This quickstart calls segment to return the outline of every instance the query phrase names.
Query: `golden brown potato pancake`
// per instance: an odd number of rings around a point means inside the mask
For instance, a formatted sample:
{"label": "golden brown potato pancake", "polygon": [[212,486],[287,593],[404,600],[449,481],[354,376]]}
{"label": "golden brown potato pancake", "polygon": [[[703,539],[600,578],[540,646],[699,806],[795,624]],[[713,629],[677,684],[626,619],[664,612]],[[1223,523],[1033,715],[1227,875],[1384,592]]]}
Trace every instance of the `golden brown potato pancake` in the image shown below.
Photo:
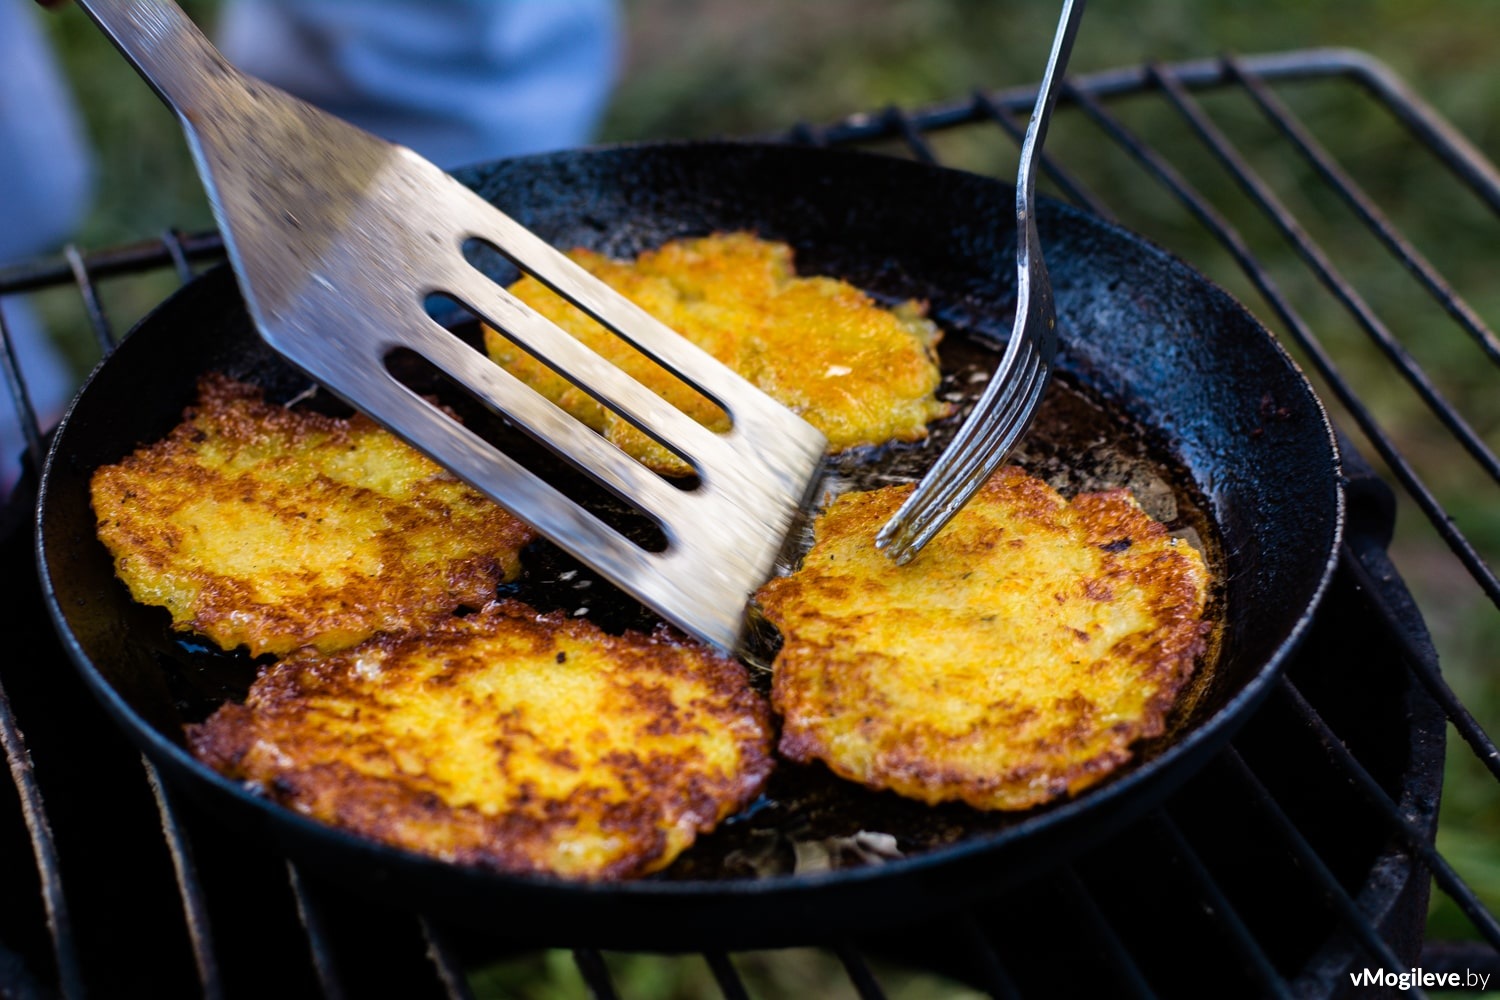
{"label": "golden brown potato pancake", "polygon": [[479,607],[494,599],[497,584],[519,574],[519,550],[535,536],[529,527],[363,416],[341,419],[269,404],[257,388],[212,374],[200,381],[198,402],[166,438],[96,472],[90,484],[99,537],[113,554],[117,572],[138,602],[167,607],[177,628],[203,634],[227,650],[243,645],[253,655],[289,652],[307,644],[326,652],[356,644],[377,632],[415,628],[446,616],[461,606]]}
{"label": "golden brown potato pancake", "polygon": [[999,470],[941,533],[906,566],[898,567],[873,547],[874,534],[910,493],[910,485],[840,496],[815,526],[815,544],[796,574],[767,583],[757,597],[767,616],[783,633],[784,645],[774,664],[773,707],[784,716],[779,750],[793,761],[821,760],[843,777],[930,803],[960,800],[980,809],[1025,809],[1093,785],[1130,758],[1132,742],[1162,733],[1167,713],[1203,651],[1208,627],[1203,618],[1209,579],[1202,557],[1142,512],[1126,490],[1081,495],[1069,503],[1043,482],[1011,467]]}
{"label": "golden brown potato pancake", "polygon": [[590,623],[504,601],[418,636],[383,636],[326,659],[306,651],[265,669],[243,706],[227,704],[201,726],[189,727],[189,742],[200,759],[229,777],[252,782],[277,801],[337,827],[436,858],[512,872],[549,873],[576,879],[609,879],[649,873],[666,865],[697,837],[753,798],[771,769],[769,714],[740,664],[664,630],[611,637]]}
{"label": "golden brown potato pancake", "polygon": [[[626,263],[581,248],[570,252],[572,259],[804,418],[828,437],[831,451],[924,437],[929,422],[951,411],[933,396],[941,378],[934,351],[941,332],[916,301],[885,308],[850,284],[829,277],[796,277],[791,247],[741,232],[671,242]],[[727,430],[724,412],[538,282],[527,276],[510,288],[517,297],[706,426]],[[506,337],[486,328],[486,347],[494,360],[652,468],[672,475],[690,471],[676,456],[513,345]]]}

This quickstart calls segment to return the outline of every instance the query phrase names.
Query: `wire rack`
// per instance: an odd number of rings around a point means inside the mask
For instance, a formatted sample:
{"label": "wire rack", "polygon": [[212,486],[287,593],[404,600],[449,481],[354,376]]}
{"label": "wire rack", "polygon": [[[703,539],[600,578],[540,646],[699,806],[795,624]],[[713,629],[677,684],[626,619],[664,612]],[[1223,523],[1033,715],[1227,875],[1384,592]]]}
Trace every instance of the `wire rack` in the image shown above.
{"label": "wire rack", "polygon": [[[1443,581],[1466,580],[1461,602],[1500,605],[1500,581],[1426,479],[1417,446],[1383,414],[1361,377],[1372,368],[1403,383],[1487,490],[1500,483],[1500,464],[1485,438],[1414,355],[1413,337],[1447,339],[1495,386],[1500,342],[1452,279],[1346,164],[1364,152],[1324,148],[1329,116],[1379,112],[1399,134],[1385,154],[1418,160],[1445,185],[1461,224],[1500,248],[1500,171],[1382,64],[1356,51],[1323,50],[1137,67],[1073,78],[1065,88],[1043,167],[1055,194],[1172,245],[1174,211],[1195,228],[1191,261],[1244,295],[1307,366],[1347,439],[1351,523],[1334,589],[1309,639],[1270,700],[1226,751],[1162,807],[1083,855],[982,906],[965,905],[937,922],[864,937],[811,942],[841,974],[840,988],[864,998],[883,996],[896,968],[927,968],[995,995],[1278,996],[1378,995],[1380,987],[1350,981],[1362,969],[1500,978],[1500,922],[1433,842],[1447,727],[1499,781],[1497,746],[1445,678],[1421,612],[1388,553],[1393,517],[1418,516],[1451,555],[1435,572]],[[158,995],[259,996],[266,988],[336,997],[376,991],[463,999],[485,989],[485,973],[533,946],[522,930],[482,933],[360,902],[199,815],[90,710],[30,596],[12,605],[14,649],[0,667],[0,731],[15,795],[0,794],[0,878],[21,888],[0,918],[0,995],[83,997],[148,983]],[[1014,174],[995,138],[1017,143],[1036,91],[1019,87],[920,108],[890,108],[823,125],[799,124],[777,139],[821,145],[861,145],[921,160]],[[0,270],[0,297],[72,286],[103,353],[113,349],[121,322],[106,307],[103,285],[173,268],[183,281],[224,252],[218,235],[169,233],[137,244],[44,259]],[[1446,320],[1417,332],[1388,325],[1372,295],[1344,275],[1346,249],[1313,236],[1332,203],[1341,206]],[[621,996],[635,980],[618,956],[576,948],[571,972],[594,997]],[[715,952],[686,957],[725,998],[753,996],[752,957]],[[1455,940],[1422,940],[1430,884],[1461,911],[1471,930]],[[44,441],[8,336],[0,361],[34,456]],[[32,573],[22,484],[1,558],[14,574]],[[93,735],[85,764],[65,751],[81,726]],[[136,846],[129,862],[99,856],[115,839]]]}

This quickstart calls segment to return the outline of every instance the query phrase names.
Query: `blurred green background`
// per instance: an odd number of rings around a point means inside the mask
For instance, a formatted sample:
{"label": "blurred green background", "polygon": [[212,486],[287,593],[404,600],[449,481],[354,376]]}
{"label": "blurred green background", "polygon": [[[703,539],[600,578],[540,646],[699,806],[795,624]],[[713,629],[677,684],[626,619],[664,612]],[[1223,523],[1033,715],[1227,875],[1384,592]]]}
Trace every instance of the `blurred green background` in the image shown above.
{"label": "blurred green background", "polygon": [[[626,0],[627,61],[600,140],[756,134],[896,103],[909,107],[1036,79],[1058,14],[1055,3],[964,0]],[[1387,63],[1492,159],[1500,155],[1500,8],[1488,0],[1151,0],[1095,3],[1087,11],[1070,69],[1081,73],[1142,62],[1332,46],[1361,48]],[[1114,106],[1126,123],[1162,147],[1237,226],[1396,440],[1492,565],[1500,551],[1498,489],[1456,448],[1350,320],[1176,118],[1156,101],[1130,99]],[[1241,94],[1207,94],[1203,103],[1391,329],[1491,446],[1500,448],[1500,375],[1274,134]],[[1342,82],[1279,85],[1283,97],[1492,327],[1500,323],[1500,224],[1489,209],[1442,172],[1389,117]],[[48,18],[83,107],[99,154],[98,199],[77,241],[86,248],[143,238],[169,227],[204,228],[210,219],[175,123],[77,10]],[[1500,617],[1410,504],[1404,503],[1393,553],[1432,627],[1448,677],[1490,732],[1500,731]],[[1078,114],[1063,111],[1048,146],[1133,227],[1182,254],[1234,291],[1274,329],[1271,313],[1212,239],[1152,181],[1117,154]],[[1500,907],[1500,790],[1456,737],[1452,738],[1439,846],[1496,911]],[[562,997],[584,995],[565,958],[545,957],[489,971],[476,984],[499,995]],[[766,995],[826,995],[849,984],[815,955],[797,953],[745,966]],[[617,967],[626,995],[685,997],[714,994],[702,963],[662,959]],[[1011,145],[992,131],[938,137],[938,150],[956,165],[1009,177],[1015,169]],[[43,309],[82,371],[94,357],[73,297],[63,290],[43,296]],[[105,289],[121,329],[172,288],[171,277]],[[1473,935],[1457,909],[1436,895],[1430,932],[1446,936]],[[885,984],[895,995],[932,996],[932,979],[885,969]],[[212,23],[217,4],[198,0],[185,4],[201,23]]]}

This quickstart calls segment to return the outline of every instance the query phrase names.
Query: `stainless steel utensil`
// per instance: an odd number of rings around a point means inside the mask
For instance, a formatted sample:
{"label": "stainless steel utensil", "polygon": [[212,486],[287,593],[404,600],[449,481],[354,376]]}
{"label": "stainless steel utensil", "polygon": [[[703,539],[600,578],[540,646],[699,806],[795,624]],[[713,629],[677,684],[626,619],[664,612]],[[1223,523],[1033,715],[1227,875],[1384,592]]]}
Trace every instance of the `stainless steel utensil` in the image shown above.
{"label": "stainless steel utensil", "polygon": [[[536,527],[544,535],[688,632],[728,650],[738,646],[748,595],[768,577],[796,515],[814,487],[826,442],[820,433],[693,344],[681,338],[430,163],[235,70],[170,0],[78,0],[182,121],[247,305],[262,338],[307,374]],[[468,392],[657,523],[667,538],[665,551],[646,551],[401,383],[387,367],[392,353],[413,350]],[[692,464],[699,482],[686,490],[648,470],[429,318],[423,301],[434,292],[452,296],[529,352]],[[486,242],[723,408],[734,426],[722,436],[709,431],[531,310],[466,261],[461,249],[471,238]]]}
{"label": "stainless steel utensil", "polygon": [[1051,286],[1043,259],[1035,218],[1035,170],[1056,98],[1055,80],[1065,69],[1086,0],[1065,0],[1047,66],[1022,146],[1016,185],[1017,245],[1017,310],[1010,340],[998,368],[968,419],[904,504],[878,532],[876,544],[898,563],[906,563],[949,521],[1003,461],[1031,423],[1048,382],[1056,349],[1056,319]]}

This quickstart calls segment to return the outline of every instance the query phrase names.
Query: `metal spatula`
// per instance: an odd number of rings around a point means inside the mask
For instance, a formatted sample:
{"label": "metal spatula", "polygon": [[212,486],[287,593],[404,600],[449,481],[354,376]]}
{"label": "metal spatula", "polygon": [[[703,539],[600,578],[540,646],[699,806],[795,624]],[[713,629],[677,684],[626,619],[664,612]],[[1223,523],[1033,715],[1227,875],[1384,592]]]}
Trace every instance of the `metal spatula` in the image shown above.
{"label": "metal spatula", "polygon": [[[252,318],[268,344],[317,381],[531,524],[551,540],[689,633],[731,651],[740,642],[748,595],[766,579],[798,512],[814,488],[826,442],[820,433],[693,344],[674,333],[430,163],[235,70],[170,0],[77,0],[181,118]],[[389,357],[402,350],[415,352],[478,399],[656,522],[667,539],[665,551],[646,551],[406,387],[387,368]],[[423,303],[431,293],[452,296],[579,387],[689,462],[700,482],[690,490],[663,479],[522,383],[430,318]],[[460,248],[472,238],[486,242],[720,406],[733,423],[726,434],[712,433],[522,304],[466,261]]]}

